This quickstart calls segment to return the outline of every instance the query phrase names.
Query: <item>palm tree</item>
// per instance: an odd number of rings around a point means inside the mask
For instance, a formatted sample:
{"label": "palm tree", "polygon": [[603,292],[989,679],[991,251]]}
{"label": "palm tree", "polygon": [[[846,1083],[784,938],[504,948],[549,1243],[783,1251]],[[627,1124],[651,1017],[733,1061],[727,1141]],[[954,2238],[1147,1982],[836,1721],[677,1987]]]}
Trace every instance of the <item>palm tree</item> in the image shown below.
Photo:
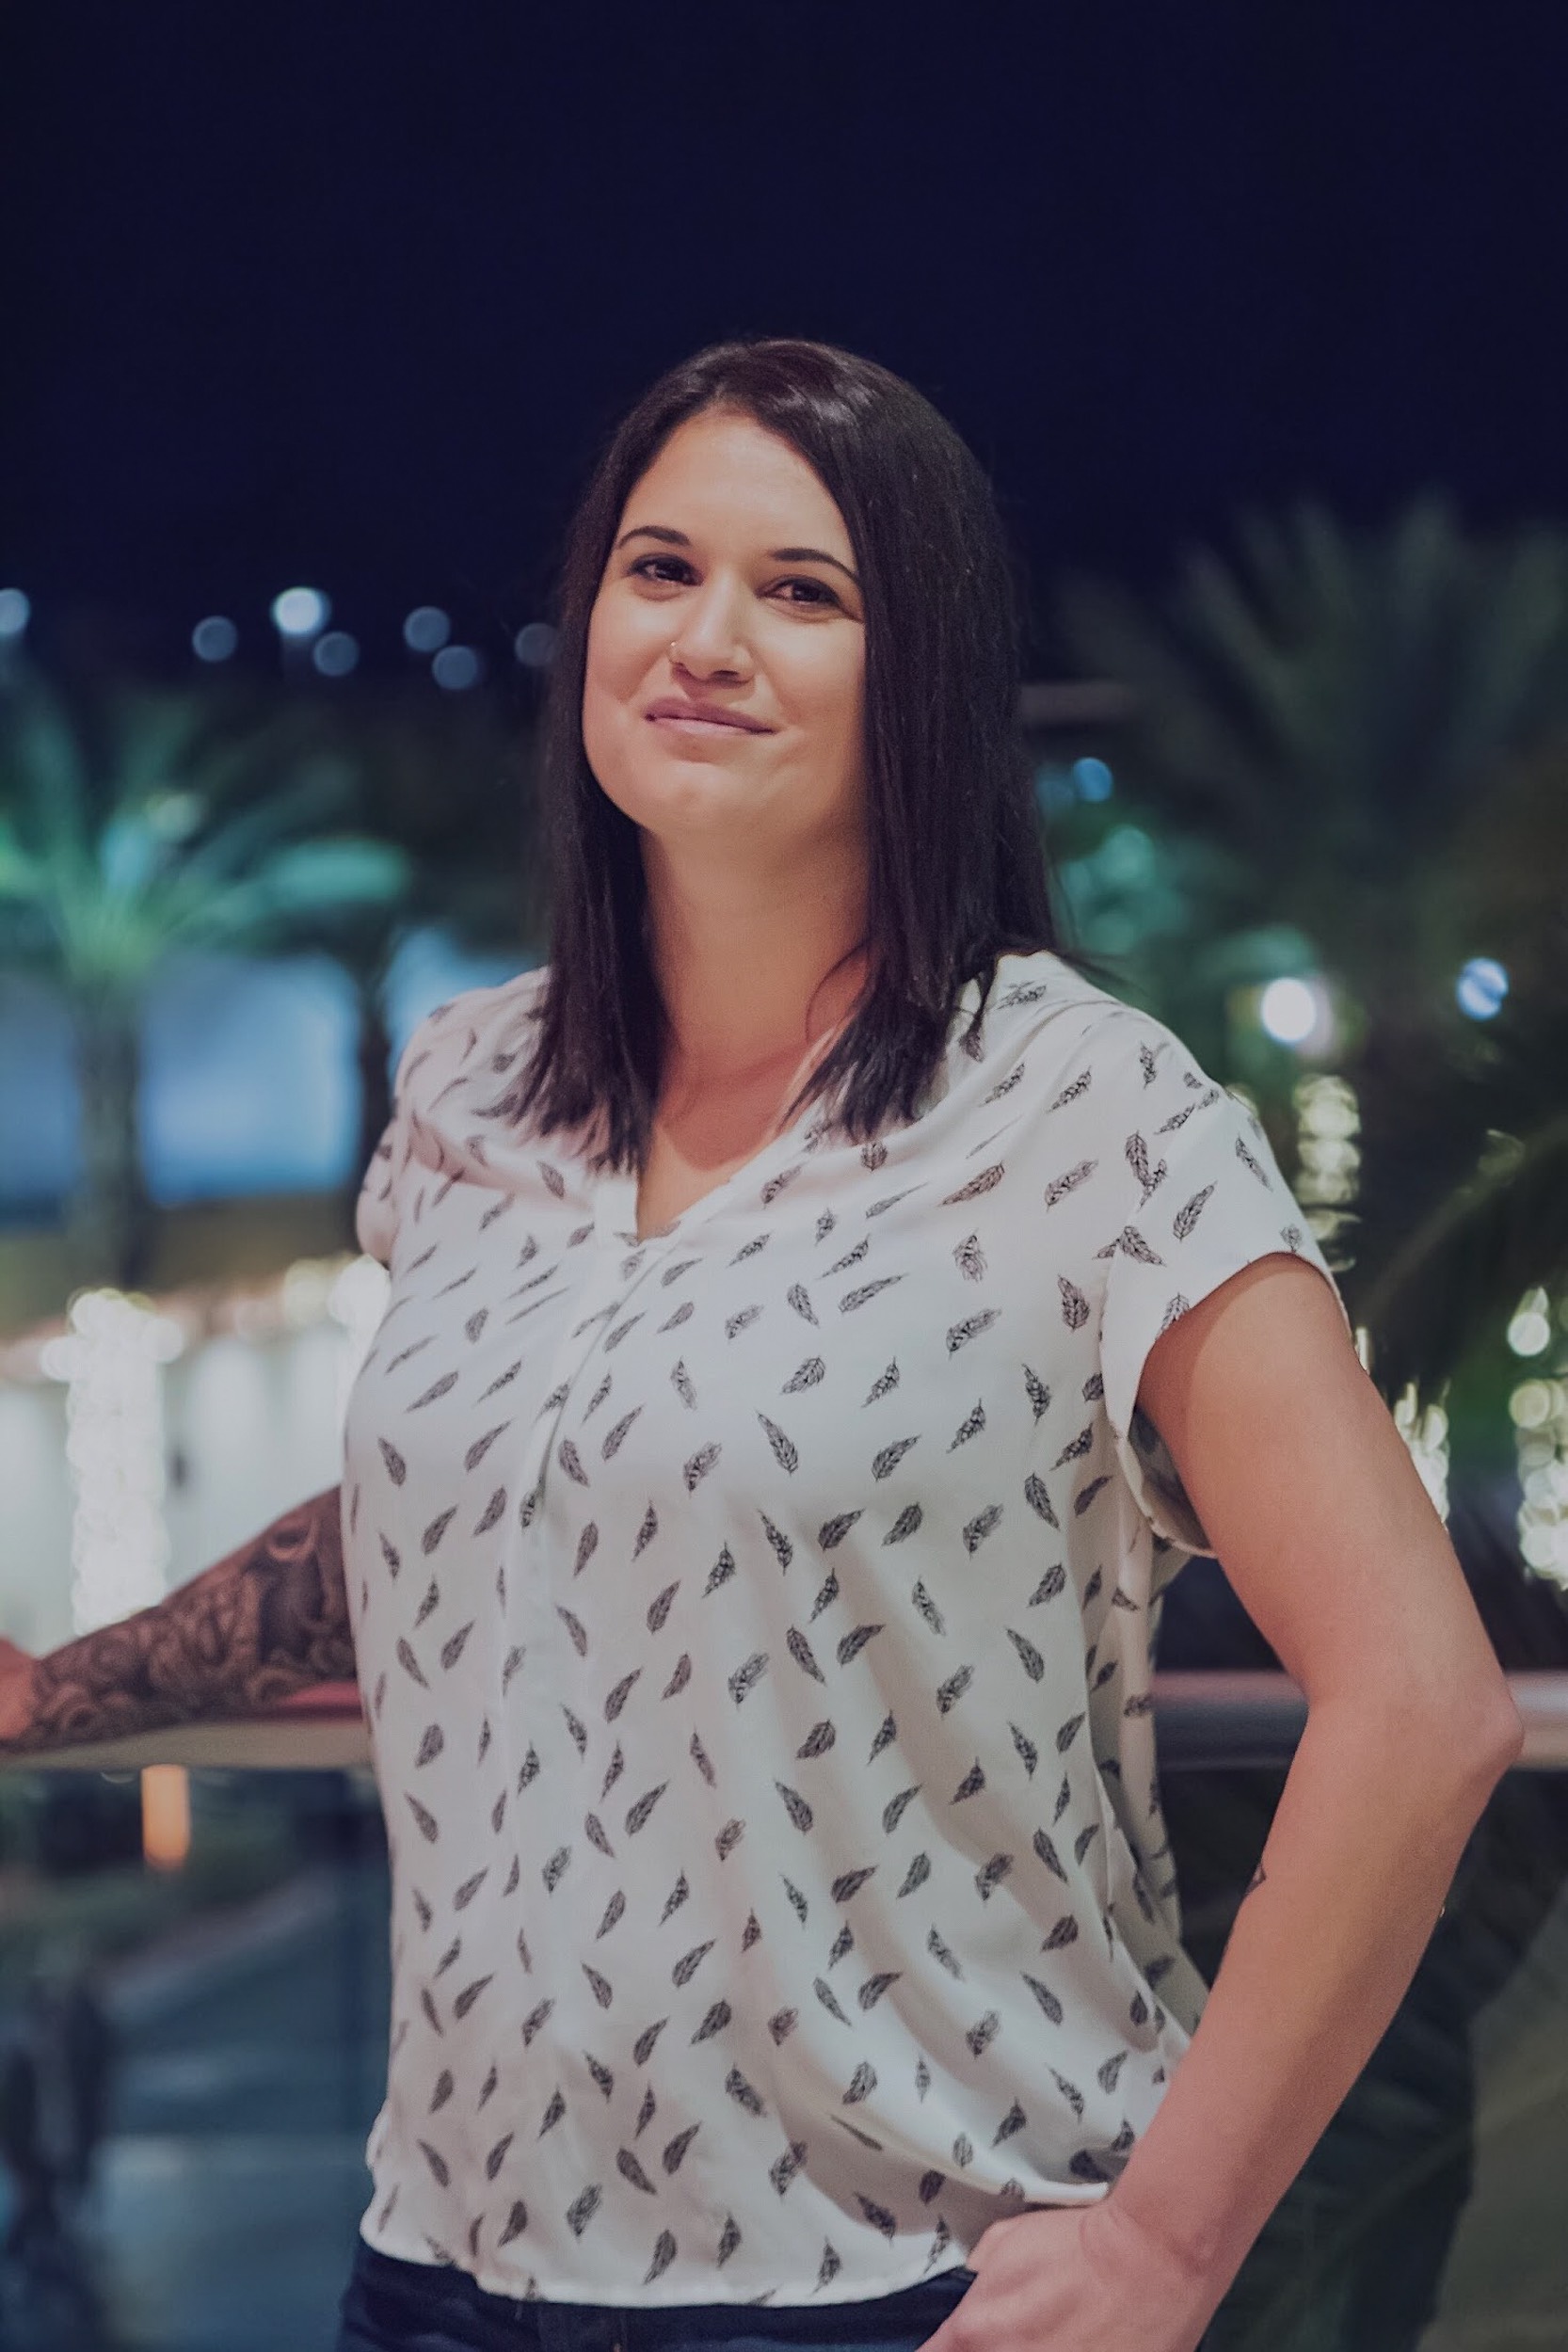
{"label": "palm tree", "polygon": [[[1354,1263],[1344,1268],[1354,1308],[1374,1332],[1374,1372],[1387,1392],[1440,1381],[1526,1281],[1553,1282],[1568,1268],[1568,1144],[1560,1080],[1568,1024],[1560,954],[1548,952],[1568,852],[1563,814],[1568,737],[1568,539],[1541,529],[1486,541],[1464,535],[1440,499],[1427,498],[1384,532],[1352,532],[1310,504],[1281,520],[1253,517],[1241,527],[1238,558],[1194,552],[1160,608],[1096,582],[1071,583],[1062,600],[1066,632],[1079,659],[1132,694],[1126,754],[1136,777],[1165,815],[1223,845],[1249,874],[1255,907],[1312,943],[1345,1013],[1342,1065],[1361,1098],[1363,1171]],[[1480,951],[1509,966],[1515,986],[1499,1018],[1484,1027],[1464,1019],[1452,994],[1458,970]]]}
{"label": "palm tree", "polygon": [[470,952],[522,966],[542,943],[545,920],[534,778],[535,733],[531,721],[493,694],[444,696],[418,680],[350,700],[335,696],[324,739],[355,779],[355,812],[367,832],[398,847],[407,861],[408,888],[395,901],[367,904],[338,928],[332,948],[354,990],[358,1011],[361,1138],[352,1178],[355,1189],[390,1112],[391,1032],[386,994],[392,965],[412,932],[439,929]]}
{"label": "palm tree", "polygon": [[[1486,542],[1464,536],[1440,502],[1425,500],[1384,533],[1347,531],[1316,508],[1244,526],[1237,559],[1196,553],[1159,608],[1096,584],[1076,583],[1063,603],[1070,642],[1092,674],[1128,688],[1134,707],[1117,764],[1164,822],[1219,846],[1247,878],[1209,968],[1247,950],[1246,925],[1277,922],[1313,951],[1345,1014],[1340,1066],[1359,1096],[1363,1160],[1352,1260],[1341,1272],[1353,1315],[1373,1333],[1372,1372],[1391,1399],[1412,1380],[1430,1392],[1493,1339],[1526,1284],[1558,1282],[1568,1263],[1568,541],[1539,530]],[[1519,1963],[1539,1918],[1560,1897],[1568,1820],[1537,1776],[1512,1775],[1494,1800],[1410,1996],[1311,2161],[1258,2243],[1212,2329],[1216,2352],[1399,2352],[1423,2337],[1453,2220],[1467,2195],[1477,2101],[1468,2021]],[[1170,1823],[1197,1958],[1211,1974],[1279,1794],[1270,1777],[1230,1772],[1176,1796]],[[1529,1624],[1498,1646],[1510,1665],[1560,1659],[1568,1628],[1551,1587],[1527,1587],[1482,1494],[1464,1495],[1454,1529],[1495,1640],[1511,1610]],[[1466,1021],[1453,999],[1457,972],[1477,952],[1502,962],[1513,984],[1496,1019]],[[1280,1048],[1272,1068],[1286,1101],[1290,1057]],[[1204,1885],[1229,1890],[1205,1923]]]}
{"label": "palm tree", "polygon": [[304,720],[262,722],[200,696],[115,690],[84,702],[26,679],[0,712],[0,961],[41,974],[65,1002],[73,1025],[81,1098],[82,1170],[69,1219],[84,1272],[132,1286],[146,1272],[151,1226],[138,1126],[142,1016],[150,985],[174,956],[194,950],[248,954],[327,946],[367,911],[392,908],[408,890],[408,858],[394,846],[329,827],[338,821],[353,789],[342,764],[310,749]]}

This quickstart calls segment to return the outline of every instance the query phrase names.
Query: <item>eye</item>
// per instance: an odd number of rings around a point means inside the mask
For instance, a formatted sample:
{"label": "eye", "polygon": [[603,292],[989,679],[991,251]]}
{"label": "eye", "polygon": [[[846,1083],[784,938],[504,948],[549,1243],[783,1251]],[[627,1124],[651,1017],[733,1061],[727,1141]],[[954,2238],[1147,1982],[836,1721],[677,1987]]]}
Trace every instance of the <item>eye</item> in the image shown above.
{"label": "eye", "polygon": [[776,584],[776,591],[804,590],[803,596],[785,595],[782,600],[812,605],[838,606],[841,603],[836,592],[824,583],[810,575],[796,575]]}
{"label": "eye", "polygon": [[657,584],[679,584],[694,577],[692,565],[685,559],[674,553],[660,553],[641,556],[629,566],[629,576],[640,577]]}

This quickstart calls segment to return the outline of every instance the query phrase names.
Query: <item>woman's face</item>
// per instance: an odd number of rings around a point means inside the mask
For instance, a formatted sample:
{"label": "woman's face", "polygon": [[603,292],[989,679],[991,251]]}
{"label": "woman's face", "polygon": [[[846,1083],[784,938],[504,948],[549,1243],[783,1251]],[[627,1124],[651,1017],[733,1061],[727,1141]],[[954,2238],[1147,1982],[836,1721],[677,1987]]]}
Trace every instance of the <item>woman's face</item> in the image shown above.
{"label": "woman's face", "polygon": [[687,420],[670,437],[628,498],[590,619],[583,711],[585,754],[601,789],[632,822],[674,854],[682,841],[728,848],[765,867],[862,839],[864,617],[853,551],[842,516],[813,470],[792,447],[741,413],[711,409]]}

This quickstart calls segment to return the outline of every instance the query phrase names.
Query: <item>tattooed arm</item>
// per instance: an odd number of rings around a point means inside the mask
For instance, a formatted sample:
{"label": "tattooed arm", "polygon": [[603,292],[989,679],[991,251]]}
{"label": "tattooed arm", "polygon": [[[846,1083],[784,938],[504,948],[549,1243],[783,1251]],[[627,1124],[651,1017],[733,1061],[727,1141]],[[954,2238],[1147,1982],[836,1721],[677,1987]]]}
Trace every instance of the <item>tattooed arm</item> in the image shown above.
{"label": "tattooed arm", "polygon": [[334,1487],[288,1511],[254,1538],[154,1606],[35,1659],[0,1641],[0,1747],[14,1753],[43,1751],[198,1720],[247,1716],[311,1684],[353,1676],[354,1663],[341,1552],[340,1491]]}

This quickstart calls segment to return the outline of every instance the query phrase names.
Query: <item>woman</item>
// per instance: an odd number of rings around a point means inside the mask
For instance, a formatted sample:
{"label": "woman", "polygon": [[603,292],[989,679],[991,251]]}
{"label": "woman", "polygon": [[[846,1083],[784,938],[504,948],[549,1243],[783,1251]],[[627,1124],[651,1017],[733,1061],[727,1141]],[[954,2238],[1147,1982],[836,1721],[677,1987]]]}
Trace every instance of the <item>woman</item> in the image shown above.
{"label": "woman", "polygon": [[[721,345],[658,383],[619,430],[590,488],[569,546],[551,725],[555,927],[550,968],[455,999],[415,1032],[360,1205],[360,1242],[392,1268],[391,1304],[350,1403],[342,1501],[324,1496],[156,1610],[12,1677],[23,1742],[201,1710],[341,1669],[350,1623],[394,1862],[391,2068],[343,2346],[528,2343],[531,2306],[591,2305],[604,2344],[744,2332],[1062,2352],[1191,2352],[1250,2244],[1385,2026],[1427,1940],[1467,1832],[1519,1744],[1518,1720],[1409,1456],[1358,1363],[1336,1292],[1255,1124],[1160,1024],[1101,992],[1056,952],[1017,735],[1014,616],[995,512],[973,458],[919,395],[882,370],[822,345]],[[1157,1595],[1193,1550],[1213,1550],[1310,1704],[1304,1738],[1208,2006],[1182,1947],[1154,1775],[1148,1647]]]}

